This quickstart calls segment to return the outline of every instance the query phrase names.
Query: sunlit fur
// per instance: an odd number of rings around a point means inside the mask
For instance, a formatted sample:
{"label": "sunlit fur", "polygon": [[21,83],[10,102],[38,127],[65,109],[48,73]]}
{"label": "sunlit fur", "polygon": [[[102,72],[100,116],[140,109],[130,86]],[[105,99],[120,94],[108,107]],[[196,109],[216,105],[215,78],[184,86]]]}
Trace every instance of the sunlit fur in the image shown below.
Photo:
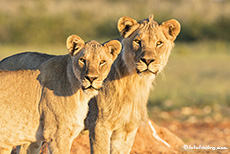
{"label": "sunlit fur", "polygon": [[[67,39],[67,47],[69,50],[69,55],[55,56],[40,65],[38,69],[32,70],[4,71],[0,71],[0,81],[1,79],[0,91],[0,153],[9,154],[13,146],[32,143],[28,150],[33,154],[39,153],[41,142],[46,141],[52,154],[65,154],[70,153],[70,149],[72,141],[80,132],[84,127],[84,120],[88,111],[88,100],[95,95],[101,87],[104,79],[106,78],[110,70],[112,64],[121,48],[121,44],[117,41],[113,40],[103,45],[100,44],[95,41],[91,41],[85,44],[78,36],[74,35]],[[93,82],[88,83],[86,76],[91,77],[98,77]],[[84,64],[79,64],[80,57],[85,59]],[[101,65],[101,60],[106,61],[105,65]],[[88,89],[88,84],[92,84],[92,88]],[[29,146],[25,146],[23,150],[26,151]]]}
{"label": "sunlit fur", "polygon": [[[114,63],[106,80],[104,88],[99,92],[98,96],[90,101],[90,108],[86,123],[86,124],[90,131],[91,151],[94,154],[106,154],[110,153],[114,154],[121,153],[129,153],[131,149],[136,132],[141,122],[146,120],[147,116],[147,103],[150,90],[153,82],[157,73],[162,71],[167,63],[171,50],[174,44],[173,42],[178,34],[179,23],[175,20],[167,22],[166,24],[159,25],[154,21],[152,15],[150,18],[137,23],[134,19],[127,17],[122,17],[118,22],[118,28],[123,38],[122,40],[123,48],[120,54]],[[148,67],[142,59],[150,60]],[[168,33],[170,28],[172,28],[172,32]],[[177,33],[173,33],[177,30]],[[174,31],[172,26],[174,26]]]}
{"label": "sunlit fur", "polygon": [[[141,21],[138,29],[129,37],[122,40],[122,42],[124,46],[124,50],[130,51],[128,52],[122,52],[124,61],[127,66],[130,73],[132,73],[136,69],[140,71],[141,72],[146,69],[146,64],[145,64],[139,59],[143,57],[155,59],[155,61],[149,65],[149,70],[154,73],[155,71],[161,72],[166,65],[168,60],[168,58],[174,45],[173,41],[169,40],[165,37],[165,35],[162,30],[163,27],[159,25],[154,21],[149,22],[148,18],[145,20]],[[141,40],[141,45],[139,45],[134,41],[137,39]],[[157,46],[156,45],[159,40],[163,43],[159,47]]]}

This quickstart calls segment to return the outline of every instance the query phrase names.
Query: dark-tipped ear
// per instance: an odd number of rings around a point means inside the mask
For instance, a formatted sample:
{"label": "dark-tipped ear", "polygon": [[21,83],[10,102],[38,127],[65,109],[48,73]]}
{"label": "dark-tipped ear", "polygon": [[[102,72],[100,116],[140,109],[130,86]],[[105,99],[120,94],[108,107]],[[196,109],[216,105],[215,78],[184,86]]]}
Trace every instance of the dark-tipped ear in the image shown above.
{"label": "dark-tipped ear", "polygon": [[180,32],[180,27],[181,27],[179,22],[177,20],[173,19],[169,20],[165,22],[163,22],[161,26],[163,27],[163,31],[165,35],[167,38],[168,39],[172,41],[174,41]]}
{"label": "dark-tipped ear", "polygon": [[66,43],[66,45],[70,55],[72,56],[79,52],[84,46],[85,45],[84,41],[78,36],[76,35],[72,35],[68,37]]}
{"label": "dark-tipped ear", "polygon": [[130,36],[139,26],[139,23],[135,20],[129,17],[121,17],[118,21],[118,22],[117,26],[121,36],[124,38],[126,38]]}
{"label": "dark-tipped ear", "polygon": [[111,55],[112,55],[113,59],[114,60],[115,60],[117,56],[120,52],[122,48],[122,46],[120,42],[116,40],[112,40],[107,43],[103,45],[105,46],[103,47],[107,47],[106,48]]}

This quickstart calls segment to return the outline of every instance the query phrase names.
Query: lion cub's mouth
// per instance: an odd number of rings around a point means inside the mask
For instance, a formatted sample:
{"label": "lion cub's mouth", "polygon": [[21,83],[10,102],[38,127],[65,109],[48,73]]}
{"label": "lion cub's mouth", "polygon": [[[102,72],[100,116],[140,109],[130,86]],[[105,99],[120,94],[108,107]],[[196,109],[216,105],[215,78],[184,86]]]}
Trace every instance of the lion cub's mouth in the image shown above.
{"label": "lion cub's mouth", "polygon": [[159,71],[160,70],[152,71],[148,69],[141,71],[137,69],[136,68],[137,74],[141,75],[150,74],[152,74],[157,75]]}
{"label": "lion cub's mouth", "polygon": [[97,80],[93,81],[92,81],[85,79],[83,80],[82,81],[82,90],[85,92],[95,92],[99,91],[100,87],[101,89],[102,83],[101,82]]}
{"label": "lion cub's mouth", "polygon": [[91,85],[87,87],[82,86],[82,88],[84,91],[87,90],[94,90],[98,91],[99,89],[94,87]]}
{"label": "lion cub's mouth", "polygon": [[149,62],[143,62],[147,60],[140,60],[136,65],[136,70],[137,74],[142,75],[155,75],[155,77],[158,73],[160,68],[160,65],[156,63],[155,64],[155,60],[152,62],[147,63]]}
{"label": "lion cub's mouth", "polygon": [[99,89],[94,87],[91,85],[87,87],[83,86],[82,87],[83,92],[89,95],[93,95],[94,96],[98,94]]}

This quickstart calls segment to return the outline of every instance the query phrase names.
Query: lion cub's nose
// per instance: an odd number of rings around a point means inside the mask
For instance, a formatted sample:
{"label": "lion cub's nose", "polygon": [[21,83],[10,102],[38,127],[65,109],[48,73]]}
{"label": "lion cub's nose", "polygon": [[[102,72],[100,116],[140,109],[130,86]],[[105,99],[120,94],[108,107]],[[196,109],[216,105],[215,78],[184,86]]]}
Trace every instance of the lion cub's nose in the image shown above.
{"label": "lion cub's nose", "polygon": [[154,59],[149,59],[141,58],[141,62],[142,61],[147,65],[148,65],[156,60]]}
{"label": "lion cub's nose", "polygon": [[85,76],[86,79],[92,83],[92,82],[98,78],[97,76]]}

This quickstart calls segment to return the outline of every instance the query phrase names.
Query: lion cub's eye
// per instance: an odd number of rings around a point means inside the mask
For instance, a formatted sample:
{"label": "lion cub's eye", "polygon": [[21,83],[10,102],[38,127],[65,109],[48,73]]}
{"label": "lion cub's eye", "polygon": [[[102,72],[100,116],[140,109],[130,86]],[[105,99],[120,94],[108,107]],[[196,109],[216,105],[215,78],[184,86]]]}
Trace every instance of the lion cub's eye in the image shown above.
{"label": "lion cub's eye", "polygon": [[100,63],[101,66],[107,63],[106,62],[105,60],[101,60]]}
{"label": "lion cub's eye", "polygon": [[134,40],[134,41],[136,44],[141,45],[141,40],[137,39]]}
{"label": "lion cub's eye", "polygon": [[161,41],[157,41],[156,46],[159,47],[163,45],[163,42]]}
{"label": "lion cub's eye", "polygon": [[85,64],[85,59],[84,58],[80,58],[79,61],[80,63]]}

